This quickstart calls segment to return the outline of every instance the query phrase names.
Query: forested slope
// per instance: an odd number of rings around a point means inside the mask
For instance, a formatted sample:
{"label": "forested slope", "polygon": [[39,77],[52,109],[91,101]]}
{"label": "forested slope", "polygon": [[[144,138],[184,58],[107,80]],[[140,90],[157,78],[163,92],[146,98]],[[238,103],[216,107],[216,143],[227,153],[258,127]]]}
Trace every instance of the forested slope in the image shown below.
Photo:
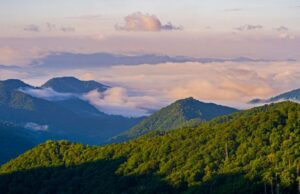
{"label": "forested slope", "polygon": [[300,154],[300,105],[290,102],[283,102],[249,110],[218,118],[194,128],[188,128],[166,132],[159,132],[125,143],[99,147],[90,147],[63,141],[50,141],[37,147],[4,165],[0,169],[0,190],[6,193],[63,193],[196,193],[273,193],[277,192],[284,193],[297,193],[299,176]]}

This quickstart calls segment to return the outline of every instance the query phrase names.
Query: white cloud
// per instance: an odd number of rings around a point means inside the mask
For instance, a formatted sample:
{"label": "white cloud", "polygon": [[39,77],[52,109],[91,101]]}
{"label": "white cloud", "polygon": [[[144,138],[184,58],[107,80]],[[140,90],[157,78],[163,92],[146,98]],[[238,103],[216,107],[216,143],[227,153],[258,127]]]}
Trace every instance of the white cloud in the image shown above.
{"label": "white cloud", "polygon": [[115,87],[107,90],[103,92],[101,92],[94,90],[84,95],[82,99],[85,99],[100,110],[106,113],[114,115],[121,115],[129,117],[135,117],[148,115],[152,113],[152,111],[156,110],[160,108],[164,105],[160,102],[162,99],[151,96],[142,95],[134,94],[129,94],[125,88],[119,87]]}
{"label": "white cloud", "polygon": [[[102,93],[92,91],[81,98],[87,100],[101,111],[111,114],[119,114],[127,116],[133,116],[149,114],[149,110],[154,110],[162,107],[177,99],[193,96],[198,99],[203,101],[214,102],[239,107],[244,107],[245,103],[255,98],[267,98],[293,89],[300,88],[300,77],[299,62],[283,62],[229,62],[223,63],[219,62],[209,63],[167,63],[154,65],[118,66],[103,68],[91,68],[55,71],[48,70],[47,75],[42,69],[36,70],[37,78],[30,73],[23,75],[25,81],[35,81],[41,79],[40,83],[52,77],[70,75],[86,80],[93,79],[105,84],[112,86],[113,88]],[[42,91],[45,92],[44,97],[50,99],[57,96],[48,91]],[[69,96],[59,94],[61,99]],[[39,91],[39,96],[43,96],[41,91]]]}
{"label": "white cloud", "polygon": [[162,24],[160,20],[159,20],[157,16],[148,14],[144,14],[140,12],[135,12],[137,13],[134,13],[125,17],[124,20],[125,20],[125,24],[123,26],[117,25],[116,24],[116,29],[118,30],[131,31],[163,31],[163,30],[167,31],[178,30],[182,30],[182,27],[175,26],[171,23],[170,22],[166,24]]}
{"label": "white cloud", "polygon": [[36,123],[32,122],[28,122],[30,123],[26,123],[24,127],[27,129],[29,129],[35,131],[47,131],[49,127],[48,125],[40,125]]}
{"label": "white cloud", "polygon": [[51,101],[59,101],[68,99],[72,98],[76,98],[79,97],[75,94],[67,93],[60,93],[55,91],[51,88],[21,88],[18,90],[24,93],[28,94],[34,97],[40,98]]}

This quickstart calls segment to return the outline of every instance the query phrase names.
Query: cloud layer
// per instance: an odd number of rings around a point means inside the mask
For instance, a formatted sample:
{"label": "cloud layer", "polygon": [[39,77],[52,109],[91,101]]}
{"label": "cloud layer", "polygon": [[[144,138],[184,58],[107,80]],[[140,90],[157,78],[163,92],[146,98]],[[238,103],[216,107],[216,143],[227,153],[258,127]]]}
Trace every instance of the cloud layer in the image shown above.
{"label": "cloud layer", "polygon": [[[98,67],[79,69],[66,69],[62,70],[37,68],[29,69],[24,68],[22,72],[12,69],[1,70],[0,75],[9,73],[6,78],[17,78],[22,77],[24,81],[31,83],[41,83],[53,77],[71,75],[84,80],[96,80],[102,83],[112,86],[112,88],[104,92],[100,93],[96,91],[92,91],[80,98],[88,101],[102,111],[111,114],[120,114],[126,116],[138,116],[150,114],[150,112],[168,104],[175,100],[192,96],[203,101],[214,102],[234,106],[238,108],[243,108],[246,102],[255,98],[267,98],[293,89],[300,88],[300,77],[299,62],[295,61],[257,61],[229,62],[219,62],[201,63],[197,62],[175,63],[163,63],[154,65],[148,64],[143,64],[132,66],[118,65],[111,67]],[[60,100],[72,97],[72,94],[63,94],[57,93],[50,89],[26,90],[26,93],[49,100]]]}
{"label": "cloud layer", "polygon": [[161,102],[162,99],[158,98],[154,96],[139,95],[130,93],[124,88],[120,87],[111,88],[104,92],[100,92],[96,90],[90,92],[84,95],[82,99],[85,99],[100,110],[106,113],[116,115],[121,115],[129,117],[134,117],[145,116],[150,114],[154,111],[159,109],[166,104]]}
{"label": "cloud layer", "polygon": [[28,94],[34,97],[40,98],[51,101],[59,101],[66,100],[71,98],[75,98],[79,97],[75,94],[67,93],[60,93],[55,91],[51,88],[21,88],[18,90],[24,93]]}
{"label": "cloud layer", "polygon": [[26,123],[24,127],[27,129],[29,129],[35,131],[47,131],[49,127],[48,125],[42,125],[32,122],[28,122],[30,123]]}
{"label": "cloud layer", "polygon": [[144,14],[140,12],[137,12],[127,16],[124,19],[126,24],[122,25],[116,25],[116,30],[127,31],[153,31],[151,32],[160,31],[167,31],[178,30],[182,30],[182,27],[175,26],[170,22],[166,24],[162,24],[160,20],[159,20],[157,16],[148,14]]}

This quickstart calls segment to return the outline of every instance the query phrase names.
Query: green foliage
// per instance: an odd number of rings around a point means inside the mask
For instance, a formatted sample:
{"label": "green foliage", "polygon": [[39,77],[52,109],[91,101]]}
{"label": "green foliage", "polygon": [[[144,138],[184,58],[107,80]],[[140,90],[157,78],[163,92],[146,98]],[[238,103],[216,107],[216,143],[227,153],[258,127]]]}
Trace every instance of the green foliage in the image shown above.
{"label": "green foliage", "polygon": [[186,128],[145,136],[129,142],[101,147],[91,147],[64,141],[50,141],[35,148],[14,160],[7,163],[0,168],[0,190],[9,193],[51,193],[71,193],[76,190],[80,193],[226,193],[274,193],[278,190],[281,193],[297,193],[297,187],[299,175],[300,153],[300,105],[290,102],[283,102],[236,113],[232,115],[219,118],[204,123],[194,128]]}
{"label": "green foliage", "polygon": [[227,115],[237,111],[237,110],[232,108],[214,104],[210,103],[204,103],[199,101],[192,98],[186,98],[188,99],[179,100],[164,108],[150,116],[146,118],[141,122],[129,130],[118,136],[112,139],[115,142],[119,142],[135,138],[155,130],[167,131],[173,129],[181,128],[187,126],[193,126],[197,125],[203,121],[207,121],[219,116],[223,115]]}
{"label": "green foliage", "polygon": [[[60,101],[49,101],[44,99],[33,97],[19,90],[21,88],[29,88],[34,89],[34,87],[28,85],[19,80],[8,80],[4,81],[0,81],[0,119],[6,121],[13,123],[20,126],[24,126],[28,123],[35,123],[49,126],[48,131],[44,132],[39,131],[40,135],[39,142],[43,142],[49,139],[64,139],[89,144],[103,144],[110,138],[130,128],[140,121],[140,118],[128,118],[120,116],[108,115],[101,112],[87,102],[78,98],[74,98]],[[100,85],[103,90],[105,86],[96,82],[86,82],[78,80],[74,78],[55,78],[47,84],[54,82],[67,90],[74,88],[80,89],[84,91],[91,89],[100,89]]]}

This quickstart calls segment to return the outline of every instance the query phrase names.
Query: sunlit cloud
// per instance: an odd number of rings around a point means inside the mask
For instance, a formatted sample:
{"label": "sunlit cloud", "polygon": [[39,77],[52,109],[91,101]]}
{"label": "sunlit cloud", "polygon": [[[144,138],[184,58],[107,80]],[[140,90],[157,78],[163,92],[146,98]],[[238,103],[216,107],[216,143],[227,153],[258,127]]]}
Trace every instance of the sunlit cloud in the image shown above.
{"label": "sunlit cloud", "polygon": [[116,25],[116,30],[129,31],[167,31],[178,30],[182,30],[182,27],[176,26],[175,26],[170,22],[166,24],[162,24],[160,20],[159,20],[157,16],[148,14],[144,14],[140,12],[137,12],[127,16],[124,19],[126,24],[122,25]]}

